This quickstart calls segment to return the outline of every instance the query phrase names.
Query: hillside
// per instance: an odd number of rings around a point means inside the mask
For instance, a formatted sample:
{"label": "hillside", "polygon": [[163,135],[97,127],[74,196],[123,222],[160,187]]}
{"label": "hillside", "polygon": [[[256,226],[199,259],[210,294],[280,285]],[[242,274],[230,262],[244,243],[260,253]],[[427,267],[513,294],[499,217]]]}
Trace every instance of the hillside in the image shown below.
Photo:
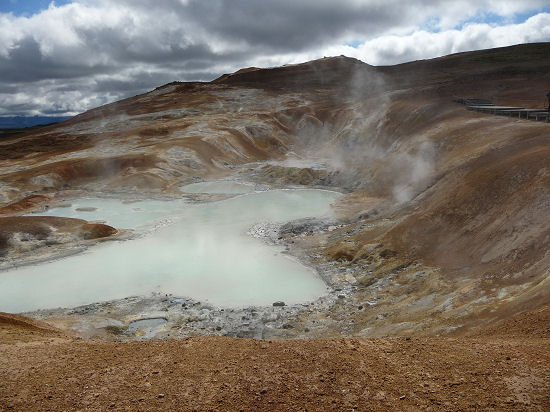
{"label": "hillside", "polygon": [[[208,336],[219,334],[215,329],[176,330],[170,326],[156,337],[168,338],[207,335],[186,340],[121,343],[87,341],[64,335],[28,346],[16,342],[35,341],[14,326],[3,326],[0,342],[3,358],[0,373],[0,409],[13,405],[20,410],[36,401],[42,383],[66,382],[67,397],[51,387],[40,407],[89,408],[107,407],[130,408],[143,396],[147,406],[195,407],[191,398],[207,399],[212,408],[241,405],[246,409],[265,407],[270,400],[274,409],[305,407],[313,409],[388,408],[402,401],[402,409],[549,408],[549,385],[547,319],[550,285],[548,278],[550,235],[550,124],[472,112],[452,101],[459,97],[487,98],[498,104],[542,108],[550,85],[550,43],[541,43],[465,53],[386,67],[375,67],[341,56],[270,69],[248,68],[207,83],[170,83],[147,93],[91,110],[64,122],[0,140],[0,266],[5,267],[38,258],[50,259],[76,245],[88,247],[124,234],[99,222],[61,221],[46,216],[32,222],[21,213],[40,210],[85,195],[117,196],[123,198],[178,198],[182,184],[222,178],[251,182],[272,188],[309,187],[341,191],[334,222],[292,222],[279,229],[277,241],[292,255],[315,268],[333,291],[331,297],[292,313],[274,328],[237,329],[228,336],[261,336],[273,343]],[[131,341],[104,324],[107,318],[129,326],[121,303],[111,303],[98,309],[62,310],[29,314],[61,329],[71,329],[79,336]],[[149,360],[123,400],[116,392],[140,366],[134,352]],[[32,358],[44,373],[25,387],[26,399],[16,399],[13,390],[32,375]],[[335,353],[342,365],[334,374],[331,388],[316,379],[337,363],[328,356]],[[179,363],[195,365],[186,376],[162,354],[171,353]],[[84,374],[94,386],[94,394],[80,390]],[[15,374],[7,378],[15,353],[22,363]],[[202,358],[229,353],[221,362],[227,369]],[[169,390],[170,373],[178,379],[180,392]],[[50,359],[64,359],[72,366],[65,372]],[[147,381],[155,397],[140,394]],[[232,376],[238,378],[234,393],[228,386]],[[314,365],[311,370],[291,366],[299,358],[299,365]],[[252,356],[267,344],[266,355]],[[247,372],[257,364],[258,375]],[[167,317],[176,312],[169,306]]]}

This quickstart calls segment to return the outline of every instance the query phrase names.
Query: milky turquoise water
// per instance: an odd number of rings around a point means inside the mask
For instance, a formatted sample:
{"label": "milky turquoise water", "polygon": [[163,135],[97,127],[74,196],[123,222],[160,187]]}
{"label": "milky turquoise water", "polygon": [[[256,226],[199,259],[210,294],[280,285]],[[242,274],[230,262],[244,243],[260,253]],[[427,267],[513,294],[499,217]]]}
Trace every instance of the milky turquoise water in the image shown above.
{"label": "milky turquoise water", "polygon": [[[123,202],[117,199],[89,198],[78,199],[72,200],[69,207],[52,208],[40,215],[67,217],[84,219],[90,221],[103,221],[112,226],[118,228],[138,228],[153,222],[163,217],[181,213],[189,205],[183,200],[162,201],[158,200],[150,200],[135,202]],[[96,208],[92,211],[81,211],[80,208]]]}
{"label": "milky turquoise water", "polygon": [[[327,215],[331,213],[331,205],[340,195],[334,192],[317,190],[275,190],[248,194],[221,201],[202,204],[192,204],[181,201],[150,201],[127,203],[110,199],[82,199],[72,202],[72,206],[48,210],[48,215],[78,217],[90,220],[103,220],[118,228],[136,228],[144,234],[141,238],[125,241],[106,242],[92,247],[85,252],[52,262],[21,267],[0,273],[0,311],[16,312],[59,307],[69,307],[137,295],[146,295],[157,292],[190,297],[224,307],[236,307],[252,305],[269,305],[279,299],[290,304],[312,300],[326,292],[326,286],[315,272],[282,253],[282,248],[269,245],[246,234],[251,225],[261,222],[285,222],[294,219]],[[81,207],[97,207],[96,211],[76,211]]]}
{"label": "milky turquoise water", "polygon": [[209,181],[207,182],[202,182],[186,185],[179,188],[182,192],[191,193],[227,194],[242,194],[249,193],[254,191],[254,185],[236,182],[226,181]]}

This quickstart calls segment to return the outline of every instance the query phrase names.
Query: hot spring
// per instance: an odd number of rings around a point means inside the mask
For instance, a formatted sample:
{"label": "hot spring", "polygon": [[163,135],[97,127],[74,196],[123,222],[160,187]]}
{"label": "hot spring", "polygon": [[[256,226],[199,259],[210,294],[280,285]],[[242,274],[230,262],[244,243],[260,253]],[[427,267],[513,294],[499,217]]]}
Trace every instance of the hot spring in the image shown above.
{"label": "hot spring", "polygon": [[102,220],[116,228],[131,228],[142,235],[133,240],[104,242],[76,255],[49,262],[18,267],[0,273],[0,311],[17,312],[59,307],[70,307],[138,295],[145,296],[155,292],[205,301],[220,307],[240,307],[254,305],[270,305],[275,301],[282,300],[290,304],[309,301],[327,293],[326,285],[316,272],[283,253],[283,247],[270,245],[245,233],[253,224],[264,222],[284,222],[300,218],[329,216],[331,212],[331,205],[340,195],[334,192],[308,189],[292,189],[249,193],[220,201],[198,204],[183,200],[126,202],[110,199],[78,199],[73,201],[71,207],[55,208],[48,211],[47,215],[82,218],[88,220]]}

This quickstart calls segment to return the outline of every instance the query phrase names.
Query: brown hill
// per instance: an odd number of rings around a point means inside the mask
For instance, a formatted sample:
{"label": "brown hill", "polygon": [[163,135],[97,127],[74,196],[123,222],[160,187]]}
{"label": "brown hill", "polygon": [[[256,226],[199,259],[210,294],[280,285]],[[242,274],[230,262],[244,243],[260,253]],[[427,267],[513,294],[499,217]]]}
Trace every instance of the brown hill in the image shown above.
{"label": "brown hill", "polygon": [[[347,256],[341,264],[360,285],[371,286],[390,274],[402,280],[389,285],[385,313],[395,313],[394,324],[418,320],[409,310],[390,302],[403,293],[418,299],[432,295],[434,316],[440,317],[442,303],[452,301],[443,315],[453,318],[454,326],[473,321],[460,313],[497,317],[500,305],[532,308],[546,300],[546,251],[548,247],[547,209],[547,124],[471,113],[452,101],[458,96],[478,96],[504,104],[524,104],[531,107],[544,98],[544,84],[550,84],[550,44],[544,43],[465,53],[389,67],[373,67],[345,57],[326,58],[302,64],[268,69],[249,68],[208,83],[171,83],[146,94],[94,109],[63,123],[4,140],[0,148],[2,156],[0,197],[12,205],[31,195],[63,196],[74,189],[110,193],[120,192],[178,194],[177,186],[192,179],[228,176],[243,172],[241,166],[255,161],[282,160],[290,151],[305,159],[322,159],[325,170],[270,166],[246,177],[278,185],[301,183],[343,189],[352,193],[341,202],[340,209],[349,227],[331,234],[308,237],[300,246],[321,253],[326,260]],[[423,269],[430,275],[410,284],[406,277]],[[357,319],[359,325],[368,325],[381,313],[373,312],[372,319]],[[366,287],[360,300],[375,292]]]}
{"label": "brown hill", "polygon": [[[497,104],[542,108],[550,82],[550,43],[542,43],[465,53],[388,67],[373,67],[343,56],[278,68],[243,70],[208,83],[171,83],[148,93],[92,110],[63,123],[4,139],[0,144],[0,204],[3,214],[23,223],[19,214],[59,199],[85,193],[180,196],[177,186],[196,180],[232,176],[278,187],[296,183],[346,192],[337,206],[339,222],[333,229],[286,230],[281,240],[301,259],[328,273],[332,288],[353,291],[321,313],[305,314],[282,333],[281,337],[300,337],[318,323],[315,338],[362,337],[354,340],[277,341],[267,345],[267,355],[261,355],[261,342],[212,338],[193,339],[184,342],[114,343],[67,340],[35,346],[1,344],[0,407],[79,408],[140,408],[190,408],[199,406],[254,409],[343,409],[360,408],[415,409],[544,409],[549,407],[549,382],[546,316],[550,292],[548,278],[550,171],[550,124],[472,112],[453,102],[456,97],[483,97]],[[364,340],[384,336],[412,336],[412,340],[396,339]],[[69,368],[51,361],[64,358]],[[7,252],[13,241],[4,241]]]}

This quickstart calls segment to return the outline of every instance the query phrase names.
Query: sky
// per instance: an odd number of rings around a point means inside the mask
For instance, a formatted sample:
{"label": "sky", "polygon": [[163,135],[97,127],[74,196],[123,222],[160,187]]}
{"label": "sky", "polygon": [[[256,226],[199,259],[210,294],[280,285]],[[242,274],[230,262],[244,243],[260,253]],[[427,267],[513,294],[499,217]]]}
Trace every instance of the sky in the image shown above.
{"label": "sky", "polygon": [[104,104],[148,91],[172,81],[210,81],[224,73],[229,73],[244,67],[268,67],[302,62],[325,56],[346,55],[373,65],[387,65],[441,56],[457,52],[536,42],[550,41],[550,0],[214,0],[34,0],[0,0],[0,116],[31,115],[73,115]]}

